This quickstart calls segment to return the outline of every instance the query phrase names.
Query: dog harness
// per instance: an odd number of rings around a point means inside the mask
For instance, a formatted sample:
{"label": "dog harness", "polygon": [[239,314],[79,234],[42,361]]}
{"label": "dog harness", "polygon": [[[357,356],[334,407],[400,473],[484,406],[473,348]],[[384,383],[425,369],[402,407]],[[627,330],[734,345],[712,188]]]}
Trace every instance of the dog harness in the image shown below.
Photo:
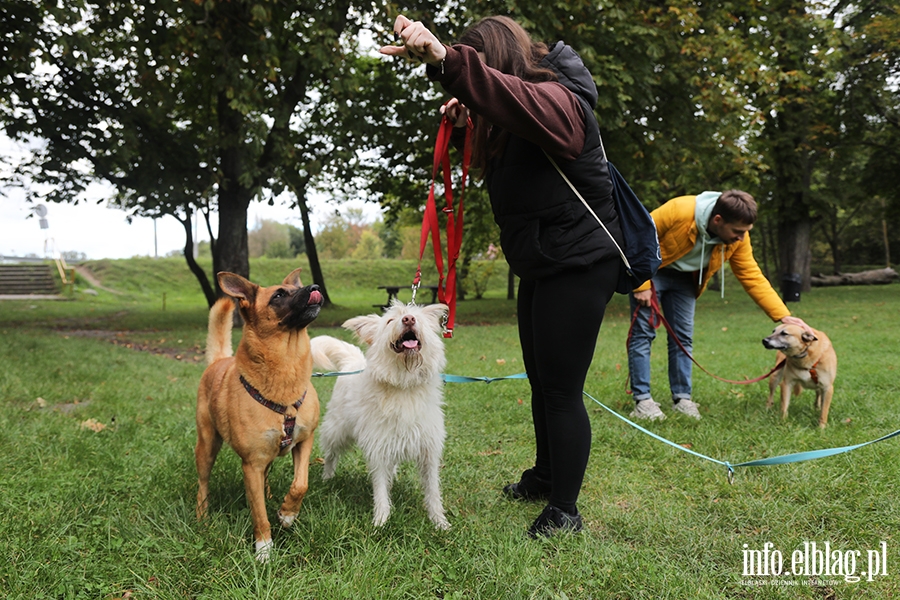
{"label": "dog harness", "polygon": [[[816,361],[808,370],[812,382],[816,385],[818,384],[818,377],[816,367],[819,361]],[[808,348],[801,354],[794,357],[795,358],[805,358],[808,354]]]}
{"label": "dog harness", "polygon": [[812,365],[809,369],[810,376],[813,383],[817,385],[818,383],[818,377],[817,373],[816,368],[818,361]]}
{"label": "dog harness", "polygon": [[[274,402],[266,398],[240,374],[239,379],[251,397],[265,407],[277,413],[284,415],[287,410],[288,406]],[[283,428],[284,434],[280,442],[280,449],[284,449],[293,443],[293,432],[296,420],[296,415],[292,416],[285,416]],[[304,391],[301,397],[291,405],[296,409],[299,409],[305,398],[307,391]]]}

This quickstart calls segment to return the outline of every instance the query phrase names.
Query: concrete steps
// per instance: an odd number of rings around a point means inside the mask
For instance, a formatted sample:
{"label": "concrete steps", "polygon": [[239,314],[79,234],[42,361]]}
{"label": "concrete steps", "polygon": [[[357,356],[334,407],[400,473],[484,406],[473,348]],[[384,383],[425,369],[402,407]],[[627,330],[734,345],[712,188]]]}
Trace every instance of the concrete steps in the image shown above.
{"label": "concrete steps", "polygon": [[57,282],[53,275],[52,266],[48,264],[0,264],[0,296],[58,296],[60,292]]}

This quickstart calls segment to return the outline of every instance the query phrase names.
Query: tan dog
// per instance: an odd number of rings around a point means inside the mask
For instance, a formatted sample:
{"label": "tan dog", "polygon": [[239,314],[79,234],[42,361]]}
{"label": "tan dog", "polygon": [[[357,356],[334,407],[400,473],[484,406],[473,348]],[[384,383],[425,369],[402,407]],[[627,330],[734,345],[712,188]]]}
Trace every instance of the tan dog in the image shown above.
{"label": "tan dog", "polygon": [[[241,458],[247,498],[253,523],[257,560],[266,561],[273,545],[265,504],[268,471],[275,458],[292,452],[295,477],[278,513],[281,524],[288,528],[297,515],[308,488],[308,469],[313,443],[313,434],[319,420],[319,400],[311,383],[312,363],[307,325],[318,316],[324,299],[317,286],[302,287],[299,277],[300,269],[295,269],[279,285],[263,288],[236,274],[225,272],[217,274],[220,288],[231,297],[218,300],[210,311],[206,354],[208,366],[200,380],[196,417],[198,438],[195,453],[199,482],[196,512],[200,520],[206,515],[209,476],[224,439]],[[233,357],[231,338],[235,299],[244,322],[243,335]]]}
{"label": "tan dog", "polygon": [[770,336],[761,341],[767,349],[777,349],[776,364],[785,360],[785,365],[770,377],[767,407],[772,408],[775,388],[781,385],[781,407],[782,419],[786,418],[792,394],[799,395],[803,388],[816,390],[815,406],[820,412],[819,427],[824,429],[827,425],[828,415],[833,394],[833,384],[835,380],[837,368],[836,354],[829,338],[823,332],[813,329],[811,334],[797,325],[779,325]]}

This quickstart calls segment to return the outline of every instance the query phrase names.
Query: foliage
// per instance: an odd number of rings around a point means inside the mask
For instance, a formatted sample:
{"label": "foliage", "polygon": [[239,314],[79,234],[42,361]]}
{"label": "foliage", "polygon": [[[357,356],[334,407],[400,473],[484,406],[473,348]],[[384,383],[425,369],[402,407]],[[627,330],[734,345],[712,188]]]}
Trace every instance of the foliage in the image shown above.
{"label": "foliage", "polygon": [[473,261],[469,264],[466,281],[471,287],[474,293],[475,299],[482,299],[486,290],[491,280],[497,269],[497,260],[492,260],[488,261],[481,260],[477,261]]}
{"label": "foliage", "polygon": [[363,260],[371,260],[383,257],[384,249],[384,242],[371,230],[368,229],[363,231],[357,244],[351,255],[352,259]]}
{"label": "foliage", "polygon": [[[675,195],[735,187],[750,190],[760,202],[767,252],[780,272],[809,272],[810,249],[827,246],[837,269],[853,254],[872,259],[900,253],[900,231],[885,226],[900,216],[900,200],[893,176],[900,162],[898,74],[900,21],[895,0],[852,3],[841,0],[757,0],[746,2],[568,0],[554,3],[490,0],[447,6],[431,1],[378,5],[341,0],[277,2],[273,0],[118,2],[83,0],[61,3],[0,1],[6,17],[0,27],[0,120],[7,135],[35,147],[34,160],[19,165],[18,176],[36,182],[35,193],[53,201],[79,201],[88,182],[104,178],[116,187],[116,203],[136,215],[171,214],[186,226],[185,256],[209,299],[215,297],[206,272],[192,262],[191,219],[219,212],[219,231],[213,235],[214,269],[248,270],[247,206],[254,200],[282,201],[284,191],[304,216],[304,243],[290,242],[293,252],[307,251],[314,276],[324,285],[306,208],[307,191],[317,188],[336,198],[363,197],[388,208],[382,238],[388,257],[403,252],[403,228],[419,224],[430,178],[434,137],[445,92],[425,78],[420,64],[375,56],[372,48],[390,42],[393,18],[400,12],[424,21],[449,43],[476,17],[507,13],[522,22],[537,39],[568,42],[579,52],[596,79],[599,95],[597,114],[609,155],[651,209]],[[486,193],[477,180],[467,190],[467,228],[462,255],[464,265],[498,239]],[[327,240],[323,256],[345,256],[353,249]]]}
{"label": "foliage", "polygon": [[248,247],[251,259],[266,256],[272,258],[291,258],[303,252],[303,232],[298,228],[288,224],[284,224],[264,219],[259,221],[253,229],[248,232]]}

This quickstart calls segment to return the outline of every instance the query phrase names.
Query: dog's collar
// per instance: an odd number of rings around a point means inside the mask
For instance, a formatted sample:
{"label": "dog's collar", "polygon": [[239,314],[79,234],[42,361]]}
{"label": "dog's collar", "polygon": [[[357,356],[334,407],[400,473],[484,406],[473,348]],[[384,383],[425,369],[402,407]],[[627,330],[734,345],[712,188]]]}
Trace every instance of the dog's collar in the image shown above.
{"label": "dog's collar", "polygon": [[[274,402],[266,398],[240,374],[239,379],[251,397],[265,407],[279,414],[285,415],[288,406]],[[280,448],[283,449],[289,446],[293,443],[293,432],[296,420],[296,416],[286,416],[284,420],[284,434],[280,442]],[[300,409],[308,390],[303,392],[302,396],[295,402],[291,405],[296,409]]]}
{"label": "dog's collar", "polygon": [[[240,381],[252,398],[267,408],[282,415],[286,413],[288,406],[274,402],[266,398],[241,375],[239,377]],[[301,406],[305,398],[307,392],[305,390],[303,394],[296,402],[290,405],[297,409]]]}

